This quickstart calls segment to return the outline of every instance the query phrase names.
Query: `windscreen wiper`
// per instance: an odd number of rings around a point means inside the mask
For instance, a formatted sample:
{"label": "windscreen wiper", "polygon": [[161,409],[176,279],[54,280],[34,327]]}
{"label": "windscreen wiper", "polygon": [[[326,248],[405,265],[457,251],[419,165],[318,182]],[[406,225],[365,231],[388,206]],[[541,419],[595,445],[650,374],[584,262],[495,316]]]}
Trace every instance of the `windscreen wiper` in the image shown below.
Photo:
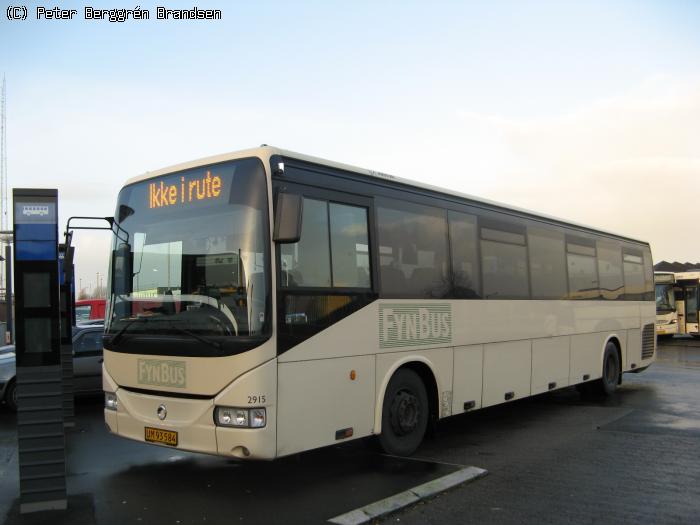
{"label": "windscreen wiper", "polygon": [[116,344],[118,341],[124,334],[131,325],[137,322],[147,322],[149,318],[143,317],[137,317],[129,321],[110,338],[110,344]]}
{"label": "windscreen wiper", "polygon": [[179,326],[172,321],[170,321],[170,325],[177,331],[181,333],[189,336],[199,341],[215,348],[221,350],[222,346],[220,342],[210,340],[191,331],[183,328]]}

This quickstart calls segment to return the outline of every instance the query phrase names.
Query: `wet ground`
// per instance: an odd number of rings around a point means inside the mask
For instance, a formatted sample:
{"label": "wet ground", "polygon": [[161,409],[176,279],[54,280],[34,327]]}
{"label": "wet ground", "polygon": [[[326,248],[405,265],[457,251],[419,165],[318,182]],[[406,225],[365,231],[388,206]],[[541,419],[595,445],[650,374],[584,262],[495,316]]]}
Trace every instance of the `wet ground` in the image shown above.
{"label": "wet ground", "polygon": [[582,399],[574,389],[567,389],[514,404],[446,421],[437,440],[427,442],[419,453],[426,459],[470,463],[489,470],[489,475],[468,486],[464,486],[393,516],[390,520],[404,524],[453,523],[700,523],[700,340],[674,338],[661,342],[657,362],[643,374],[625,374],[623,384],[614,396],[604,401]]}
{"label": "wet ground", "polygon": [[7,523],[316,523],[472,464],[487,469],[490,475],[392,516],[386,520],[413,523],[497,522],[502,523],[543,522],[667,522],[698,523],[700,512],[700,341],[676,339],[662,342],[657,363],[643,374],[627,374],[619,391],[608,400],[583,399],[573,388],[446,420],[439,425],[436,437],[428,439],[411,460],[383,457],[367,440],[307,453],[269,463],[245,463],[141,444],[109,436],[102,420],[102,399],[77,401],[77,427],[68,434],[69,512],[20,516],[17,512],[17,473],[15,416],[0,406],[0,519],[6,516]]}

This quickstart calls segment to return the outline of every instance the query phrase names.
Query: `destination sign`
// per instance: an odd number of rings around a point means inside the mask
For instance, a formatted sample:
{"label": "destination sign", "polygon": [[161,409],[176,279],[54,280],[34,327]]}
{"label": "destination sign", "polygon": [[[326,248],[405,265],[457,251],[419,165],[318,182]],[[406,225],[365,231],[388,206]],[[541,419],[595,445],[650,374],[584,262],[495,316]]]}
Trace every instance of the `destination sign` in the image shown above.
{"label": "destination sign", "polygon": [[174,183],[162,181],[149,183],[148,188],[148,205],[149,209],[154,209],[177,206],[186,206],[192,203],[218,199],[222,193],[223,182],[221,177],[217,175],[212,176],[211,172],[207,171],[205,175],[192,178],[181,176],[179,180]]}

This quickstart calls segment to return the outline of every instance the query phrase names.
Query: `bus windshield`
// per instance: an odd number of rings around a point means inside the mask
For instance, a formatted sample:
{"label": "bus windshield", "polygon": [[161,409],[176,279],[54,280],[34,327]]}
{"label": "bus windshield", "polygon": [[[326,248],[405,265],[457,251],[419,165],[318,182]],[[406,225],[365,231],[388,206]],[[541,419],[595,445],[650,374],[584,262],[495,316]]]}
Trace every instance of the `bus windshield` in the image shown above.
{"label": "bus windshield", "polygon": [[673,289],[673,286],[669,284],[656,284],[655,290],[656,300],[656,308],[657,312],[662,312],[666,313],[675,311],[675,301]]}
{"label": "bus windshield", "polygon": [[[267,335],[270,323],[267,191],[263,166],[259,159],[243,159],[175,173],[126,186],[120,193],[115,218],[119,227],[114,239],[111,284],[111,310],[107,327],[106,347],[114,350],[135,351],[121,347],[132,346],[138,336],[164,336],[186,341],[189,348],[214,348],[216,355],[232,353],[237,339]],[[172,339],[168,345],[178,344]]]}

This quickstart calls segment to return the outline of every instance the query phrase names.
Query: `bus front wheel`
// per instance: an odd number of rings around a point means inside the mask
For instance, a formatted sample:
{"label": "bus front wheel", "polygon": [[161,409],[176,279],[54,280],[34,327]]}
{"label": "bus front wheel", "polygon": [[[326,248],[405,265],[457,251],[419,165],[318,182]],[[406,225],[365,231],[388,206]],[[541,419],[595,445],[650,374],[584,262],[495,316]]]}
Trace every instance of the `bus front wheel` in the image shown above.
{"label": "bus front wheel", "polygon": [[425,386],[419,375],[412,370],[405,368],[398,370],[391,379],[387,387],[382,408],[382,426],[379,441],[382,448],[388,455],[407,456],[413,453],[419,446],[425,434],[429,418],[429,411],[428,398]]}

